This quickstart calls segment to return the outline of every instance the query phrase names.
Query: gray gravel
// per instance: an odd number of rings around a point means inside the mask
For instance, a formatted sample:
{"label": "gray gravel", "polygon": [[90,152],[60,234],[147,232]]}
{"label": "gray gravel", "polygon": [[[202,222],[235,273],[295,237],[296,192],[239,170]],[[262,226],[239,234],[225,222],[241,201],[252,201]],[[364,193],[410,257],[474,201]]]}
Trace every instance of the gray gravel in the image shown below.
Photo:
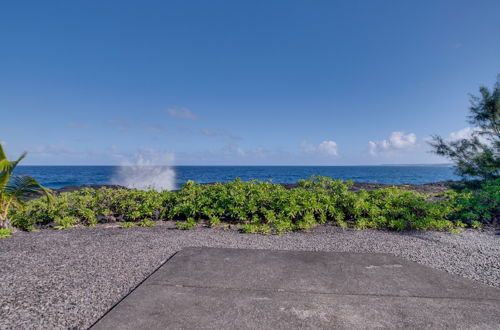
{"label": "gray gravel", "polygon": [[294,250],[372,252],[390,253],[429,266],[500,288],[500,236],[495,236],[492,230],[483,231],[467,230],[459,234],[436,232],[423,232],[399,233],[371,230],[358,231],[346,230],[328,226],[320,226],[307,233],[290,233],[279,236],[269,236],[241,234],[234,230],[199,228],[188,231],[175,230],[172,223],[165,223],[152,228],[133,228],[125,229],[100,226],[93,228],[77,228],[63,231],[47,230],[30,233],[17,233],[14,237],[0,240],[0,329],[15,328],[37,328],[50,329],[87,328],[114,304],[174,253],[187,246],[200,246]]}

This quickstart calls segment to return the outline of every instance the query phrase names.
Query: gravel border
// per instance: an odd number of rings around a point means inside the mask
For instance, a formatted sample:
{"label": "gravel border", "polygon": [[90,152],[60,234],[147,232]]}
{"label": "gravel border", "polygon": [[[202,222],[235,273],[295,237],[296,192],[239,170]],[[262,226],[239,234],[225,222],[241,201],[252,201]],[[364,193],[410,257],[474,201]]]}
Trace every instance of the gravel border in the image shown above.
{"label": "gravel border", "polygon": [[388,253],[451,273],[469,278],[500,289],[500,236],[494,234],[493,230],[465,230],[459,234],[427,231],[398,233],[379,230],[343,230],[327,225],[319,226],[309,232],[288,233],[280,236],[270,236],[242,234],[234,230],[213,229],[200,227],[187,231],[175,230],[173,222],[166,222],[151,228],[132,228],[124,229],[102,225],[92,228],[77,228],[61,231],[47,229],[30,233],[24,232],[16,233],[13,238],[0,239],[0,329],[21,328],[65,329],[86,329],[136,285],[174,253],[188,246],[199,246],[292,250],[368,252]]}

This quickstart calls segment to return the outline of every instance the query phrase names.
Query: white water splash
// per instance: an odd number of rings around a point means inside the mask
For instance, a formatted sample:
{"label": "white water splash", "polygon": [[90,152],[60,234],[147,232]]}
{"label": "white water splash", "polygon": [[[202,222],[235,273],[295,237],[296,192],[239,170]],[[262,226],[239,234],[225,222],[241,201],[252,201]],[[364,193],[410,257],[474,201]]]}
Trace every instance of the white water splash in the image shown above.
{"label": "white water splash", "polygon": [[175,171],[171,166],[174,160],[174,154],[167,152],[162,152],[144,151],[137,154],[133,162],[128,159],[124,160],[112,180],[113,184],[121,185],[130,188],[145,190],[155,190],[159,191],[168,190],[172,190],[176,188],[175,179]]}

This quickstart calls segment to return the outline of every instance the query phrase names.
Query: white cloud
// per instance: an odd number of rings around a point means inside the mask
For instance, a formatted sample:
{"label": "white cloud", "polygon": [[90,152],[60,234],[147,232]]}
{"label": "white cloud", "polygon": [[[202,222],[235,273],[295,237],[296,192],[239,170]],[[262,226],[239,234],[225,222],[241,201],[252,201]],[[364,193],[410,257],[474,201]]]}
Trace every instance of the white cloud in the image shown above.
{"label": "white cloud", "polygon": [[333,157],[338,155],[338,147],[336,142],[335,141],[327,140],[328,141],[324,141],[317,145],[315,145],[305,142],[301,143],[301,146],[302,150],[308,153],[315,153],[319,154]]}
{"label": "white cloud", "polygon": [[475,136],[478,138],[481,143],[486,144],[491,144],[491,141],[489,140],[483,135],[478,134],[479,131],[480,133],[480,129],[476,127],[466,127],[464,128],[450,133],[449,136],[448,141],[455,141],[465,139],[470,139]]}
{"label": "white cloud", "polygon": [[421,140],[423,140],[423,142],[430,143],[434,140],[432,136],[429,136],[425,137]]}
{"label": "white cloud", "polygon": [[385,139],[381,141],[369,141],[370,153],[372,155],[376,155],[383,152],[402,150],[407,150],[413,148],[416,144],[417,139],[414,133],[405,134],[405,132],[400,131],[392,132],[388,139]]}
{"label": "white cloud", "polygon": [[337,150],[338,150],[336,142],[332,141],[323,141],[323,142],[319,144],[317,148],[322,153],[331,156],[337,156]]}
{"label": "white cloud", "polygon": [[182,107],[170,108],[166,110],[167,114],[168,114],[172,117],[179,118],[183,119],[194,120],[198,119],[198,116],[190,111],[189,109]]}
{"label": "white cloud", "polygon": [[451,140],[457,140],[466,139],[470,139],[475,132],[477,132],[477,129],[469,127],[466,127],[464,128],[454,132],[450,133],[449,138]]}
{"label": "white cloud", "polygon": [[[469,139],[480,130],[476,128],[466,127],[457,131],[451,132],[448,137],[448,138],[444,139],[449,142],[454,141],[465,139]],[[423,141],[429,143],[434,141],[434,139],[432,136],[428,136],[423,139]],[[488,141],[479,135],[478,135],[479,140],[482,142]]]}

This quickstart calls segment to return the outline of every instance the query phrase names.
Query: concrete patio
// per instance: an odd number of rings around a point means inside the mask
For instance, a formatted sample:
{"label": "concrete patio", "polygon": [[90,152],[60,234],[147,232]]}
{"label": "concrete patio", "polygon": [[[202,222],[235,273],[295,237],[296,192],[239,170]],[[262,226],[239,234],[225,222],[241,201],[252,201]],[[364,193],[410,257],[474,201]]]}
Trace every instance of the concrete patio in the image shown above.
{"label": "concrete patio", "polygon": [[387,254],[315,252],[209,248],[186,248],[178,252],[100,319],[92,328],[97,329],[242,329],[339,328],[343,329],[364,328],[408,328],[431,329],[442,328],[465,329],[500,329],[500,290]]}

